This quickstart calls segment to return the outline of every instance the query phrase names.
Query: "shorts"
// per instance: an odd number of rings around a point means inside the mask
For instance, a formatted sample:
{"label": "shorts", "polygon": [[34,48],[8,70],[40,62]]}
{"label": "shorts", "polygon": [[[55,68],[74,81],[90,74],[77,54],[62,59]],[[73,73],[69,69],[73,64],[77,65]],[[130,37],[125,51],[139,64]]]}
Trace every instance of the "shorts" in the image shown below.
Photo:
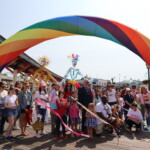
{"label": "shorts", "polygon": [[78,123],[79,122],[79,118],[71,118],[71,123]]}
{"label": "shorts", "polygon": [[101,134],[103,132],[103,128],[105,124],[103,123],[98,124],[96,127],[96,131],[95,129],[96,133],[97,134]]}
{"label": "shorts", "polygon": [[17,109],[7,109],[7,117],[10,117],[18,115],[17,114]]}
{"label": "shorts", "polygon": [[108,102],[109,105],[112,106],[118,103],[116,102]]}

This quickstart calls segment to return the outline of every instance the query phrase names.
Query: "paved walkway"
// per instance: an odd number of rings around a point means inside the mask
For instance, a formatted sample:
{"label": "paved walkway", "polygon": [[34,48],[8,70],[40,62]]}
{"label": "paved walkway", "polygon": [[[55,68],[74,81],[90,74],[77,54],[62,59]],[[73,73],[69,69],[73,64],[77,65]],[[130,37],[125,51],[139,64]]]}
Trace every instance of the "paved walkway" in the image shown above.
{"label": "paved walkway", "polygon": [[101,137],[96,137],[92,139],[90,139],[82,137],[74,138],[70,138],[66,140],[62,140],[58,142],[55,138],[55,136],[50,133],[50,125],[45,125],[45,129],[48,134],[38,139],[34,137],[35,133],[31,126],[27,128],[30,133],[29,137],[24,137],[20,135],[20,130],[14,130],[14,135],[16,136],[16,140],[12,142],[8,142],[1,139],[0,140],[0,150],[68,150],[80,150],[78,149],[86,150],[90,149],[97,150],[95,149],[106,150],[150,150],[150,133],[146,133],[140,132],[134,134],[135,136],[132,135],[128,132],[125,130],[121,132],[123,133],[119,139],[119,143],[117,142],[117,138],[115,137],[110,136],[108,133],[104,133]]}

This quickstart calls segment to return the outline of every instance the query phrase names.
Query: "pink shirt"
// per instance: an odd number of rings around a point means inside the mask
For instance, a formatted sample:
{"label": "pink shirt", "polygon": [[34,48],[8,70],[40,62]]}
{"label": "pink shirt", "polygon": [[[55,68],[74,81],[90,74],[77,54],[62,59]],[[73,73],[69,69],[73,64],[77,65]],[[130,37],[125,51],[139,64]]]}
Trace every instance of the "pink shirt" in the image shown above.
{"label": "pink shirt", "polygon": [[150,104],[150,91],[145,94],[141,94],[140,99],[142,104]]}
{"label": "pink shirt", "polygon": [[70,118],[79,118],[79,107],[77,105],[74,105],[70,106]]}

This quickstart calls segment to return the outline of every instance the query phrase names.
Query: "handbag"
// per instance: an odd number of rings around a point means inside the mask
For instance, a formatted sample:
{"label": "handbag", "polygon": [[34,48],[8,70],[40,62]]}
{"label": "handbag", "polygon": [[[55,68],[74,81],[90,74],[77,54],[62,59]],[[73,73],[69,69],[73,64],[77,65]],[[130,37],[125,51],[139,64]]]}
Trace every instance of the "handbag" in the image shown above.
{"label": "handbag", "polygon": [[36,121],[33,125],[32,123],[32,128],[36,131],[42,130],[44,126],[44,123],[40,121]]}

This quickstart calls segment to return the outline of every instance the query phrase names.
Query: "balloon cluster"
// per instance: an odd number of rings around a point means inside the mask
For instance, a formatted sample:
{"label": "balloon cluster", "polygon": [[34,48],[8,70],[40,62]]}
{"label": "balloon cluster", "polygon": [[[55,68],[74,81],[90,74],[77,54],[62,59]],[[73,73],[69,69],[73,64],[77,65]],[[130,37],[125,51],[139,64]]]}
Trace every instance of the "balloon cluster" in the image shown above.
{"label": "balloon cluster", "polygon": [[73,68],[74,67],[76,66],[78,61],[79,61],[79,55],[71,54],[73,55],[67,57],[72,61]]}

